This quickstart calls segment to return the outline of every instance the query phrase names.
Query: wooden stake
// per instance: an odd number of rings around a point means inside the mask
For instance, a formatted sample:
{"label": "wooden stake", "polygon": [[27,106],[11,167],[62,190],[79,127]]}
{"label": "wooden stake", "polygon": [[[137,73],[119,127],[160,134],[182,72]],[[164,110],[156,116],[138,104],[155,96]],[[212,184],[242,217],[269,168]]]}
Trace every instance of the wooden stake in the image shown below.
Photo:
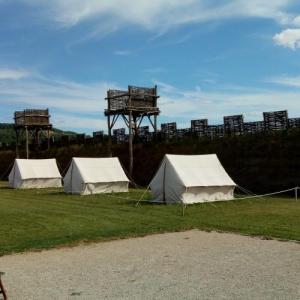
{"label": "wooden stake", "polygon": [[295,190],[295,200],[298,201],[298,187],[296,187]]}
{"label": "wooden stake", "polygon": [[183,201],[182,203],[182,215],[184,218],[185,214],[185,205]]}

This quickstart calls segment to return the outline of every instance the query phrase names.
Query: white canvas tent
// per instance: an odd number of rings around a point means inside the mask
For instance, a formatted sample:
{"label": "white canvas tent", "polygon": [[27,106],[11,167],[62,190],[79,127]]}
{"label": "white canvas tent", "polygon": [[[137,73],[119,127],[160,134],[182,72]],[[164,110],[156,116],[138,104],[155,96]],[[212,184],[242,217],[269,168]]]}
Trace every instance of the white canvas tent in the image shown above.
{"label": "white canvas tent", "polygon": [[211,154],[207,155],[165,155],[165,156],[156,174],[150,184],[150,188],[155,200],[156,201],[164,203],[174,203],[179,202],[187,204],[203,202],[209,202],[227,200],[233,199],[233,193],[236,185],[226,172],[215,154]]}
{"label": "white canvas tent", "polygon": [[69,168],[64,178],[64,189],[66,193],[79,194],[83,195],[100,193],[123,192],[128,192],[128,187],[129,181],[117,157],[111,158],[73,158]]}
{"label": "white canvas tent", "polygon": [[16,159],[14,163],[13,167],[9,175],[9,185],[14,188],[43,188],[62,187],[62,178],[59,172],[55,159]]}

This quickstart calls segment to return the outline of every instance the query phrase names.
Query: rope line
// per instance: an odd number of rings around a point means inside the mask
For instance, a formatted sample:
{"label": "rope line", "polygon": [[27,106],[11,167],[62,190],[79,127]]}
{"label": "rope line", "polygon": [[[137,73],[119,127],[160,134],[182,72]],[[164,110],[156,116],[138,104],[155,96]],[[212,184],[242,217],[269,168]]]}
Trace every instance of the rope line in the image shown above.
{"label": "rope line", "polygon": [[239,189],[246,194],[249,195],[253,196],[257,196],[258,195],[252,192],[253,191],[248,190],[245,188],[239,185],[237,185],[238,190]]}
{"label": "rope line", "polygon": [[294,188],[283,190],[275,192],[259,195],[249,196],[239,198],[235,198],[232,200],[240,200],[247,199],[260,198],[273,195],[279,194],[291,191],[298,189],[300,188],[298,187],[294,187]]}
{"label": "rope line", "polygon": [[140,202],[144,201],[143,200],[143,198],[146,193],[150,188],[150,184],[149,184],[146,189],[143,193],[138,201],[137,200],[136,206],[138,206]]}
{"label": "rope line", "polygon": [[[108,194],[104,195],[112,198],[113,198],[129,201],[141,202],[154,203],[160,203],[162,202],[151,200],[146,200],[138,199],[128,198],[116,196],[114,196],[110,194]],[[144,193],[145,195],[145,192]]]}
{"label": "rope line", "polygon": [[[250,196],[235,198],[231,200],[242,200],[247,199],[262,198],[268,196],[285,193],[290,191],[294,191],[300,189],[300,187],[297,186],[297,187],[292,188],[275,192],[265,194]],[[106,194],[106,196],[118,199],[133,201],[137,201],[136,206],[138,206],[140,202],[155,203],[163,203],[159,201],[149,200],[143,200],[143,198],[146,193],[149,189],[149,186],[148,186],[139,199],[135,199],[122,197]],[[211,202],[206,202],[204,203],[208,203],[214,206]]]}

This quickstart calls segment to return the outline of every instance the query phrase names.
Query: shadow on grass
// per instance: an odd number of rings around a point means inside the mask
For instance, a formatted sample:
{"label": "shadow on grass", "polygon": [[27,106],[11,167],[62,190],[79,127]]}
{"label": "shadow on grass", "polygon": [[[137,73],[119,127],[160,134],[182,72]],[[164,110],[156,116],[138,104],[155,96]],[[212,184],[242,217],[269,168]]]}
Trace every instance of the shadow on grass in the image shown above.
{"label": "shadow on grass", "polygon": [[12,190],[14,189],[8,186],[0,186],[0,190]]}

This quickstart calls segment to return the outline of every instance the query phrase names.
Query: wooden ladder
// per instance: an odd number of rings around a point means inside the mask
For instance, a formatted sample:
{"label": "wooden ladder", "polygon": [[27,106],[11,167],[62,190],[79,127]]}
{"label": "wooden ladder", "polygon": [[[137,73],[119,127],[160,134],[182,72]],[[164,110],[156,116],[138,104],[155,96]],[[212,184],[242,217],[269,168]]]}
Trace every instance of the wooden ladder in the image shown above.
{"label": "wooden ladder", "polygon": [[1,276],[5,274],[4,272],[0,272],[0,296],[1,294],[3,295],[3,299],[6,300],[7,300],[7,295],[2,282],[1,277]]}

